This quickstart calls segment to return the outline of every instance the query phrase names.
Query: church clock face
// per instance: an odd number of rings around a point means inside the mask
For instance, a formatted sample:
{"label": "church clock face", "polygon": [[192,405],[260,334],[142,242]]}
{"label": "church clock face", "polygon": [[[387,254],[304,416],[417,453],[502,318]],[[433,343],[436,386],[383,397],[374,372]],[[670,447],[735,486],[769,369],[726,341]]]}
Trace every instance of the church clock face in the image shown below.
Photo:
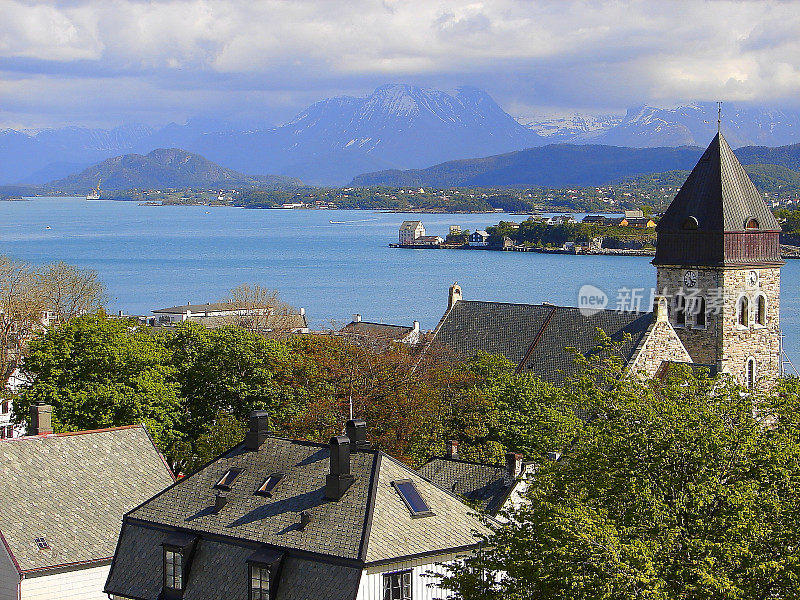
{"label": "church clock face", "polygon": [[694,288],[697,283],[697,272],[690,270],[684,273],[684,285],[688,288]]}
{"label": "church clock face", "polygon": [[754,287],[758,284],[758,274],[756,271],[752,270],[748,272],[747,278],[747,282],[749,286]]}

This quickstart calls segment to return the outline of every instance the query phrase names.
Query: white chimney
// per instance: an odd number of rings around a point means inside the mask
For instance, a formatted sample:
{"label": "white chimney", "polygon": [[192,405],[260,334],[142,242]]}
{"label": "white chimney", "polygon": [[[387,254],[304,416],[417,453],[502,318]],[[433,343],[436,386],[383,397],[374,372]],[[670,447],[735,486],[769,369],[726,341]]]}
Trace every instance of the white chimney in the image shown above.
{"label": "white chimney", "polygon": [[523,455],[519,453],[509,452],[506,455],[506,470],[504,478],[504,483],[506,487],[510,487],[522,473],[523,459]]}
{"label": "white chimney", "polygon": [[460,287],[456,282],[449,288],[449,293],[448,310],[453,308],[454,304],[462,299],[462,291]]}
{"label": "white chimney", "polygon": [[356,323],[363,321],[362,320],[361,314],[354,314],[353,317],[353,322],[357,322]]}
{"label": "white chimney", "polygon": [[413,331],[415,332],[419,332],[420,329],[420,325],[419,321],[415,320],[413,322]]}

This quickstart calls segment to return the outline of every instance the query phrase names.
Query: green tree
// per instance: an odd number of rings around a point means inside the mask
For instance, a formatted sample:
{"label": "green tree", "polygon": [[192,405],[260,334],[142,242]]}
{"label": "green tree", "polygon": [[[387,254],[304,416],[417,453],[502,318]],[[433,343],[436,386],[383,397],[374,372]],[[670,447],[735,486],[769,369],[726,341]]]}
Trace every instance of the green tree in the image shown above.
{"label": "green tree", "polygon": [[14,404],[15,419],[19,422],[26,420],[30,403],[42,401],[53,406],[54,428],[58,431],[84,430],[140,423],[145,424],[159,447],[166,452],[184,437],[183,412],[170,352],[163,336],[156,335],[132,321],[109,319],[102,314],[77,317],[58,327],[51,328],[44,334],[30,342],[30,352],[24,363],[24,369],[32,378],[33,384],[21,393]]}
{"label": "green tree", "polygon": [[666,380],[646,381],[620,376],[620,362],[613,356],[598,354],[582,360],[582,372],[562,388],[561,404],[590,417],[583,423],[565,422],[564,439],[572,435],[560,461],[543,461],[528,492],[529,503],[510,512],[511,522],[488,538],[481,553],[458,564],[442,582],[453,598],[554,599],[696,599],[797,598],[800,567],[797,557],[800,489],[800,444],[799,429],[800,386],[796,380],[784,381],[775,393],[761,397],[705,374],[676,369]]}

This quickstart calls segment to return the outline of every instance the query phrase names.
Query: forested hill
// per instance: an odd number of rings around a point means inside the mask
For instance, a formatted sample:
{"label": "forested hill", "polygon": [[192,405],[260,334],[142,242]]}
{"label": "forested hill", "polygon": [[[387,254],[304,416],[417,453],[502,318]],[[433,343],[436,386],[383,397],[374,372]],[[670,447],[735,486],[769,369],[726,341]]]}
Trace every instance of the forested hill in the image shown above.
{"label": "forested hill", "polygon": [[301,181],[288,177],[267,175],[259,176],[246,175],[211,162],[202,156],[177,149],[157,149],[146,155],[128,154],[108,159],[72,176],[50,182],[44,186],[45,190],[64,192],[86,193],[101,182],[102,189],[109,190],[182,188],[211,189],[217,188],[228,189],[236,187],[251,186],[283,188],[299,185]]}
{"label": "forested hill", "polygon": [[[693,167],[703,152],[702,148],[691,146],[672,148],[632,148],[597,145],[576,145],[558,144],[481,158],[445,162],[425,169],[380,171],[360,175],[351,182],[352,186],[435,186],[448,187],[535,186],[559,188],[573,186],[596,186],[605,185],[642,174],[689,170]],[[800,169],[800,144],[775,148],[750,146],[734,151],[745,165],[766,165],[795,170]],[[784,170],[777,176],[792,176]]]}

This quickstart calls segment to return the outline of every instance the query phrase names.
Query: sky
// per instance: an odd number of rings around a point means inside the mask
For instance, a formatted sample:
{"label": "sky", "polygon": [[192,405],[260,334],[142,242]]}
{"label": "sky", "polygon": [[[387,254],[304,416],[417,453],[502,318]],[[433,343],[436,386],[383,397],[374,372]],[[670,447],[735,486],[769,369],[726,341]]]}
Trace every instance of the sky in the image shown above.
{"label": "sky", "polygon": [[800,2],[657,1],[599,2],[486,0],[481,2],[441,0],[152,0],[70,0],[47,2],[0,0],[0,127],[32,128],[80,125],[108,127],[125,123],[165,124],[200,117],[247,123],[281,124],[318,99],[339,95],[363,96],[384,83],[406,83],[447,90],[468,84],[486,90],[514,117],[548,113],[622,113],[627,107],[645,104],[668,106],[692,100],[737,102],[800,109]]}

